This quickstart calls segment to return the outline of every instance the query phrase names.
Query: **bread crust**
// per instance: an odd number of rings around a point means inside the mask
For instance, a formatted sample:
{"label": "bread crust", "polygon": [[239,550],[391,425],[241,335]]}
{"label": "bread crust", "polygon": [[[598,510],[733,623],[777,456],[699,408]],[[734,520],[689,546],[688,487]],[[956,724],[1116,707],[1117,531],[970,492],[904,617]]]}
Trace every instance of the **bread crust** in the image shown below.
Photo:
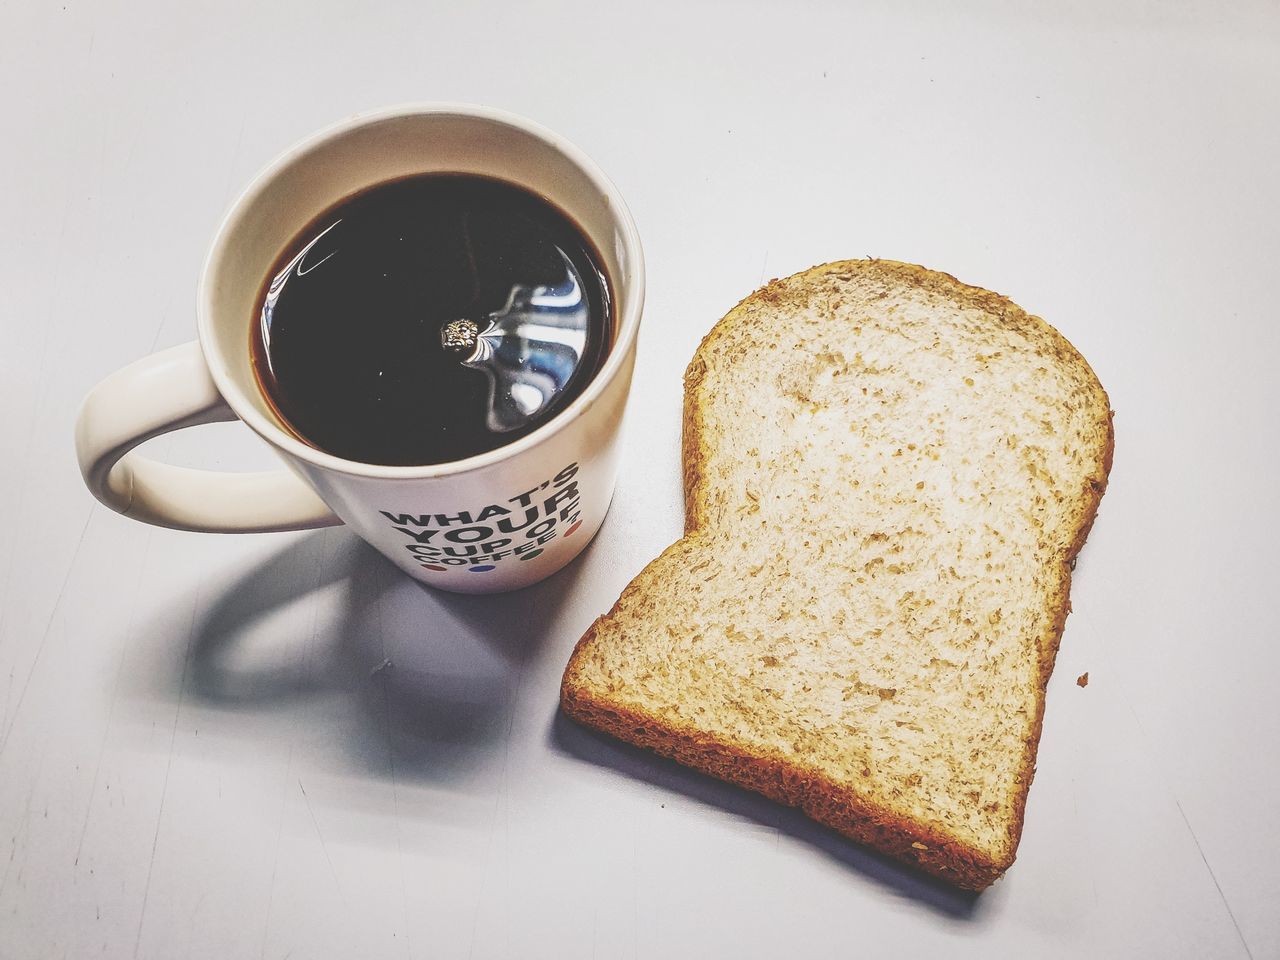
{"label": "bread crust", "polygon": [[[1023,826],[1027,794],[1035,772],[1036,753],[1042,730],[1046,690],[1068,614],[1072,564],[1092,528],[1112,465],[1114,449],[1113,411],[1099,383],[1105,422],[1105,448],[1098,471],[1087,478],[1080,493],[1074,537],[1060,564],[1056,588],[1050,599],[1046,630],[1039,639],[1039,678],[1034,690],[1035,712],[1031,735],[1025,741],[1020,773],[1012,786],[1014,815],[1008,827],[1008,856],[996,860],[924,823],[900,815],[790,758],[749,754],[702,731],[601,700],[579,679],[578,664],[599,628],[645,580],[644,571],[632,581],[609,613],[597,619],[579,640],[565,670],[560,701],[567,716],[715,777],[760,793],[777,802],[802,809],[809,817],[847,836],[967,890],[984,890],[1012,864]],[[916,265],[886,260],[854,260],[826,263],[782,280],[774,280],[742,300],[703,338],[685,373],[682,437],[685,531],[682,541],[667,548],[646,570],[689,541],[699,539],[707,525],[706,470],[712,448],[703,425],[701,388],[715,344],[758,303],[776,303],[788,294],[788,287],[831,273],[846,274],[869,271],[886,274],[1002,317],[1007,322],[1048,337],[1060,361],[1082,367],[1095,384],[1098,379],[1083,357],[1055,328],[998,294],[962,283],[953,276]]]}

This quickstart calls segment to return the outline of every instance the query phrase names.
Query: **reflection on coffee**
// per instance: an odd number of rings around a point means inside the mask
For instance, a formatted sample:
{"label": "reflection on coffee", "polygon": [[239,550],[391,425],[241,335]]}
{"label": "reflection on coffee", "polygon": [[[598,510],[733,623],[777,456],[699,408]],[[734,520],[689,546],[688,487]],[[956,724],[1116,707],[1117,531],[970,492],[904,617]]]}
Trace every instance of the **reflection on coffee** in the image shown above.
{"label": "reflection on coffee", "polygon": [[612,335],[611,297],[598,254],[567,216],[542,199],[512,184],[473,175],[431,174],[381,184],[336,205],[300,233],[281,255],[259,297],[251,351],[258,380],[279,417],[302,439],[327,453],[375,465],[425,465],[457,461],[510,443],[547,422],[579,395],[602,366]]}

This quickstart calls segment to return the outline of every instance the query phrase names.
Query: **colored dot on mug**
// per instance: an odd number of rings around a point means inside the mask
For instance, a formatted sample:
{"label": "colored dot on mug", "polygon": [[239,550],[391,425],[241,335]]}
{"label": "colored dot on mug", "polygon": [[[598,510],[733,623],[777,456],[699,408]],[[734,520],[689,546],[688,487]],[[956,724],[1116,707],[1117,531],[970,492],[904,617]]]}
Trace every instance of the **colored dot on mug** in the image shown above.
{"label": "colored dot on mug", "polygon": [[563,535],[563,536],[567,537],[571,535],[578,530],[582,522],[576,522],[567,529]]}
{"label": "colored dot on mug", "polygon": [[423,569],[442,572],[446,570],[447,568],[443,566],[434,564],[422,564]]}
{"label": "colored dot on mug", "polygon": [[495,569],[495,565],[477,565],[469,568],[470,572],[486,572]]}
{"label": "colored dot on mug", "polygon": [[544,550],[539,549],[528,552],[519,558],[523,561],[532,559],[542,554]]}

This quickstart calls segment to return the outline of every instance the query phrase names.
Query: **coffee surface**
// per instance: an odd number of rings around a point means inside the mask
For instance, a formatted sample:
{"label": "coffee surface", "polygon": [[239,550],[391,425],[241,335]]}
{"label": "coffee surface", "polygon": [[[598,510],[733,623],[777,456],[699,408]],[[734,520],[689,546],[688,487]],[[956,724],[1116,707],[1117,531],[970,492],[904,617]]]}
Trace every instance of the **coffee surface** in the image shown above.
{"label": "coffee surface", "polygon": [[548,421],[581,393],[604,361],[613,332],[609,288],[596,251],[567,216],[545,201],[509,183],[470,175],[431,174],[381,184],[336,205],[300,233],[279,258],[260,296],[251,352],[259,382],[281,419],[305,442],[343,458],[381,465],[426,465],[457,461],[510,443]]}

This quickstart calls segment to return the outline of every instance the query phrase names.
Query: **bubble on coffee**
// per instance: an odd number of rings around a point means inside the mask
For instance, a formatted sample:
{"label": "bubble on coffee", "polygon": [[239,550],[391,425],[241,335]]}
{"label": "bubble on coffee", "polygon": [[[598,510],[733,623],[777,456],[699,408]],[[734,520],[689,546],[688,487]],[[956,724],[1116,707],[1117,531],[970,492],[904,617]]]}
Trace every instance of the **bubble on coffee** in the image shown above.
{"label": "bubble on coffee", "polygon": [[430,174],[382,184],[336,205],[299,233],[282,254],[261,294],[252,348],[259,383],[280,419],[303,441],[340,457],[373,464],[421,465],[451,462],[496,449],[544,425],[583,392],[606,358],[613,327],[609,286],[598,255],[581,230],[554,205],[513,184],[472,175]]}

